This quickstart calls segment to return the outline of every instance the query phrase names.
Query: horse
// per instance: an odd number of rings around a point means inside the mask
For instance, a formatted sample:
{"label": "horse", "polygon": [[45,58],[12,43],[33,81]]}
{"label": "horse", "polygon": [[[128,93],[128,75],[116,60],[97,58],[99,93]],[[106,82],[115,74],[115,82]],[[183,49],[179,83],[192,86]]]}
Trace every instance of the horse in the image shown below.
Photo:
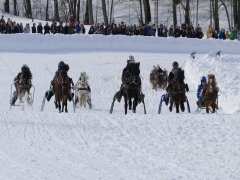
{"label": "horse", "polygon": [[[129,104],[129,110],[133,110],[134,113],[136,113],[136,109],[137,105],[143,101],[144,96],[145,95],[141,94],[141,83],[140,74],[140,70],[139,65],[140,67],[140,62],[136,63],[130,63],[128,66],[128,74],[123,80],[124,85],[123,86],[123,94],[125,103],[124,108],[125,106],[125,116],[127,113],[127,108]],[[133,98],[133,103],[132,101]]]}
{"label": "horse", "polygon": [[87,72],[82,72],[81,71],[80,76],[77,82],[76,87],[76,93],[75,106],[79,100],[80,106],[84,105],[82,106],[86,107],[86,103],[89,98],[90,98],[90,94],[91,90],[90,87],[88,83],[89,77],[86,73]]}
{"label": "horse", "polygon": [[[65,106],[65,110],[66,114],[68,112],[67,107],[67,100],[69,95],[70,89],[71,91],[70,79],[67,74],[67,71],[63,70],[61,71],[60,71],[54,80],[55,99],[55,104],[56,108],[59,108],[59,113],[63,112]],[[61,109],[61,105],[60,103],[62,100],[62,111]]]}
{"label": "horse", "polygon": [[208,80],[206,84],[204,85],[201,93],[200,94],[205,107],[206,107],[206,112],[209,113],[209,107],[212,107],[212,113],[215,113],[215,109],[217,108],[216,102],[218,97],[218,90],[219,90],[217,86],[217,81],[216,83],[215,75],[211,74],[208,75]]}
{"label": "horse", "polygon": [[29,96],[30,90],[32,86],[31,80],[32,76],[30,71],[28,70],[24,70],[26,71],[22,71],[22,73],[18,75],[19,77],[19,81],[17,76],[15,79],[15,83],[14,84],[16,88],[16,92],[14,92],[13,97],[11,100],[11,105],[14,105],[18,97],[20,103],[23,103],[23,96],[30,104],[30,98]]}
{"label": "horse", "polygon": [[185,110],[184,101],[185,103],[186,97],[185,93],[186,93],[185,89],[189,90],[188,89],[187,85],[185,85],[184,80],[185,79],[184,72],[185,71],[180,68],[176,69],[176,70],[174,79],[170,82],[169,86],[170,90],[169,92],[170,96],[170,105],[169,109],[172,113],[173,103],[175,103],[176,109],[176,113],[179,113],[179,106],[180,104],[181,111],[184,112]]}
{"label": "horse", "polygon": [[159,88],[165,89],[167,86],[167,75],[168,73],[166,69],[163,70],[162,74],[159,74],[158,69],[159,68],[154,66],[152,70],[151,69],[150,78],[150,82],[152,85],[152,89],[155,89],[157,91],[159,85]]}

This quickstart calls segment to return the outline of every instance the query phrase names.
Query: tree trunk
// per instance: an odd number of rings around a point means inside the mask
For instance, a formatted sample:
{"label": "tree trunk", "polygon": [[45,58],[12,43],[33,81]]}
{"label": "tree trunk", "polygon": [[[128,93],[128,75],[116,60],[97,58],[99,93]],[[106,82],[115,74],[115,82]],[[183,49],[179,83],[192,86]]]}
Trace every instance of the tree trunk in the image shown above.
{"label": "tree trunk", "polygon": [[218,8],[219,10],[218,5],[218,0],[214,0],[215,4],[214,2],[214,15],[215,29],[216,30],[219,32],[219,19]]}
{"label": "tree trunk", "polygon": [[89,24],[89,19],[88,6],[88,1],[90,0],[86,0],[86,9],[85,16],[84,20],[85,18],[84,22],[85,24]]}
{"label": "tree trunk", "polygon": [[176,5],[175,0],[173,0],[173,4],[172,2],[173,6],[173,26],[175,30],[175,26],[177,25],[177,7],[176,9],[177,3]]}
{"label": "tree trunk", "polygon": [[145,17],[145,23],[149,23],[151,20],[151,14],[149,0],[143,0],[144,9]]}
{"label": "tree trunk", "polygon": [[234,21],[234,25],[236,25],[238,21],[238,5],[237,1],[239,0],[233,0],[233,11]]}
{"label": "tree trunk", "polygon": [[13,1],[14,5],[14,15],[17,16],[17,0],[15,0]]}
{"label": "tree trunk", "polygon": [[238,15],[237,18],[238,16],[237,21],[237,26],[239,30],[240,28],[240,0],[238,0],[238,13],[237,13]]}
{"label": "tree trunk", "polygon": [[58,0],[54,0],[54,20],[58,22],[60,21],[59,13],[58,6]]}
{"label": "tree trunk", "polygon": [[102,7],[104,20],[104,24],[107,25],[108,23],[108,19],[106,9],[106,1],[104,0],[102,0]]}
{"label": "tree trunk", "polygon": [[8,13],[10,12],[9,5],[9,0],[5,0],[4,5],[4,11]]}
{"label": "tree trunk", "polygon": [[185,22],[186,24],[190,24],[190,0],[186,0],[186,4],[185,13]]}
{"label": "tree trunk", "polygon": [[143,24],[143,17],[142,4],[142,0],[139,0],[140,8],[140,23]]}
{"label": "tree trunk", "polygon": [[113,5],[114,0],[111,0],[110,13],[110,23],[112,23],[113,16],[112,18],[113,15],[113,13],[114,3]]}
{"label": "tree trunk", "polygon": [[89,24],[92,24],[93,22],[93,11],[92,4],[92,0],[88,0],[88,8],[89,20]]}
{"label": "tree trunk", "polygon": [[73,3],[73,20],[76,21],[77,9],[77,0],[74,0]]}
{"label": "tree trunk", "polygon": [[77,16],[76,14],[77,18],[76,16],[78,22],[80,23],[80,0],[78,0],[77,5]]}
{"label": "tree trunk", "polygon": [[230,20],[230,19],[227,7],[225,3],[226,2],[222,2],[224,1],[222,0],[221,1],[222,4],[220,5],[223,5],[225,9],[228,21],[229,31],[231,29]]}
{"label": "tree trunk", "polygon": [[32,14],[31,5],[31,0],[26,0],[26,12],[25,16],[28,18],[32,18]]}
{"label": "tree trunk", "polygon": [[48,9],[49,7],[49,0],[47,0],[46,9],[46,21],[50,20],[49,19]]}
{"label": "tree trunk", "polygon": [[199,4],[199,0],[197,0],[197,5],[196,9],[197,7],[196,14],[196,27],[198,27],[198,10]]}

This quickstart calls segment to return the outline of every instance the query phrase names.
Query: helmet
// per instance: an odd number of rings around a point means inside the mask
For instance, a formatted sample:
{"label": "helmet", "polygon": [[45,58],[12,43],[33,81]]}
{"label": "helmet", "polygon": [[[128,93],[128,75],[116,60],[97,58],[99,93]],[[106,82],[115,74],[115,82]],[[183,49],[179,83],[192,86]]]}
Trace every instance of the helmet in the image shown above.
{"label": "helmet", "polygon": [[22,68],[20,69],[25,70],[29,69],[27,65],[25,64],[23,64]]}
{"label": "helmet", "polygon": [[127,60],[127,63],[131,62],[135,62],[135,60],[134,56],[130,55]]}
{"label": "helmet", "polygon": [[205,76],[202,76],[201,78],[201,82],[206,82],[207,80]]}
{"label": "helmet", "polygon": [[63,60],[62,62],[61,60],[58,65],[59,66],[63,66],[64,64]]}
{"label": "helmet", "polygon": [[178,66],[178,62],[174,61],[172,64],[172,67],[177,67],[178,69],[179,64]]}

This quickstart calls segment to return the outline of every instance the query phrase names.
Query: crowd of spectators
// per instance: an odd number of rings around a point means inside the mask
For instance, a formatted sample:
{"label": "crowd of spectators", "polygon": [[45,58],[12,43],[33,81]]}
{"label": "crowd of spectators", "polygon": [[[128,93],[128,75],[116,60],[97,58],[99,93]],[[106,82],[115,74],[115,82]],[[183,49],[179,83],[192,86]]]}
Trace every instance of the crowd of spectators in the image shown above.
{"label": "crowd of spectators", "polygon": [[[195,29],[192,24],[193,23],[188,24],[184,23],[181,26],[175,25],[175,29],[172,24],[169,29],[165,25],[161,24],[157,27],[153,24],[146,24],[142,25],[141,23],[138,25],[134,24],[129,26],[122,22],[118,24],[113,23],[105,25],[104,24],[96,23],[90,26],[88,33],[89,34],[115,35],[140,36],[153,36],[164,37],[173,37],[177,38],[180,37],[193,38],[197,38],[201,39],[205,36],[199,24]],[[43,27],[41,21],[37,26],[34,22],[31,28],[28,22],[24,28],[22,23],[17,23],[9,18],[5,21],[3,14],[0,20],[0,33],[3,34],[29,33],[52,34],[57,34],[55,33],[64,34],[85,34],[86,32],[84,25],[77,22],[74,22],[72,17],[70,15],[68,23],[58,22],[53,22],[50,26],[47,21]],[[219,32],[215,31],[210,25],[206,32],[206,38],[223,39],[223,40],[228,39],[233,40],[238,39],[240,42],[240,29],[232,28],[230,33],[224,29]]]}

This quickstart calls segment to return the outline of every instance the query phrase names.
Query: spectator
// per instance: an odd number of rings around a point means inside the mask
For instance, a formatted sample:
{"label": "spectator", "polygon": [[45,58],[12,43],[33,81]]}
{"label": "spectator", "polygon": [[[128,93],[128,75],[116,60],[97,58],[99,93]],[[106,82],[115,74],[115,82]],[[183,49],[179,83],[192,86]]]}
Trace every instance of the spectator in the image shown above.
{"label": "spectator", "polygon": [[58,27],[57,28],[57,33],[64,34],[64,31],[63,22],[60,22]]}
{"label": "spectator", "polygon": [[92,25],[89,30],[88,34],[94,34],[95,30],[94,32],[94,27]]}
{"label": "spectator", "polygon": [[5,22],[3,14],[1,20],[0,18],[0,23],[3,22],[1,23],[5,23]]}
{"label": "spectator", "polygon": [[35,23],[33,23],[32,32],[32,33],[36,33],[36,27]]}
{"label": "spectator", "polygon": [[13,32],[12,33],[14,34],[19,33],[19,28],[15,21],[13,23]]}
{"label": "spectator", "polygon": [[80,34],[85,34],[85,28],[83,24],[80,24]]}
{"label": "spectator", "polygon": [[113,24],[112,35],[117,35],[118,33],[118,31],[115,24],[114,26]]}
{"label": "spectator", "polygon": [[227,41],[230,37],[229,32],[227,30],[225,34],[226,36]]}
{"label": "spectator", "polygon": [[212,27],[210,25],[206,32],[207,38],[208,39],[212,37],[213,33]]}
{"label": "spectator", "polygon": [[44,27],[44,36],[46,34],[50,34],[50,29],[51,29],[49,25],[48,26],[48,22],[46,22],[46,25]]}
{"label": "spectator", "polygon": [[202,39],[203,36],[204,38],[204,35],[200,27],[197,28],[196,36],[198,39]]}
{"label": "spectator", "polygon": [[66,24],[64,27],[64,34],[67,35],[65,34],[70,34],[69,27],[67,23]]}
{"label": "spectator", "polygon": [[22,33],[23,33],[23,25],[24,24],[20,23],[19,28],[19,32]]}
{"label": "spectator", "polygon": [[137,29],[133,31],[133,34],[137,36],[140,35],[140,31],[138,26]]}
{"label": "spectator", "polygon": [[181,36],[181,32],[178,26],[177,24],[173,34],[175,38],[177,38]]}
{"label": "spectator", "polygon": [[2,33],[1,31],[2,34],[7,34],[7,29],[5,21],[2,26],[2,31],[1,29]]}
{"label": "spectator", "polygon": [[155,36],[155,32],[153,28],[153,26],[152,24],[149,30],[149,36]]}
{"label": "spectator", "polygon": [[219,32],[218,37],[218,39],[222,39],[225,40],[226,39],[225,30],[223,29]]}
{"label": "spectator", "polygon": [[236,32],[234,28],[232,28],[232,30],[230,34],[230,40],[235,40],[237,36],[236,37]]}
{"label": "spectator", "polygon": [[25,33],[30,33],[30,28],[28,23],[27,22],[26,26],[23,31]]}
{"label": "spectator", "polygon": [[37,27],[37,33],[43,34],[43,28],[41,22],[39,22],[39,25]]}
{"label": "spectator", "polygon": [[173,37],[173,31],[174,33],[173,29],[173,25],[171,25],[171,27],[169,29],[169,37]]}
{"label": "spectator", "polygon": [[76,24],[75,31],[78,35],[80,33],[80,29],[81,29],[79,24],[77,22]]}
{"label": "spectator", "polygon": [[168,31],[166,26],[164,26],[163,29],[163,37],[167,37]]}

